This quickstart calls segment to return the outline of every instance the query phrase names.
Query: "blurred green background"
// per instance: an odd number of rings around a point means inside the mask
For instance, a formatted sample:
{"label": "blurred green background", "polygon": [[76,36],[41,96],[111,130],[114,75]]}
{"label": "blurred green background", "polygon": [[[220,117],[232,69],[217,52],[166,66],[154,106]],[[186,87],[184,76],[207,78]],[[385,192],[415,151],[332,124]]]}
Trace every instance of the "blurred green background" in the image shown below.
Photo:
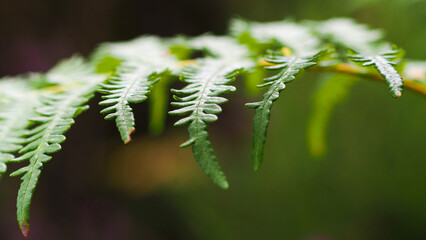
{"label": "blurred green background", "polygon": [[[366,80],[356,84],[347,100],[337,107],[331,119],[328,138],[328,153],[322,160],[309,156],[306,140],[306,127],[312,106],[312,97],[319,84],[320,75],[309,73],[289,85],[273,108],[264,164],[260,172],[253,172],[249,157],[253,111],[244,109],[243,104],[261,97],[244,95],[241,82],[236,81],[240,94],[228,95],[231,101],[223,106],[224,111],[210,128],[212,142],[231,185],[230,190],[224,191],[213,185],[201,172],[188,149],[177,148],[186,138],[186,128],[172,128],[173,118],[169,119],[165,132],[158,137],[147,133],[147,104],[136,105],[137,131],[131,144],[123,146],[113,122],[103,121],[95,101],[91,103],[92,110],[82,115],[67,135],[63,148],[44,169],[32,206],[30,239],[279,239],[302,240],[379,240],[426,239],[426,107],[425,98],[408,91],[398,100],[392,98],[383,84]],[[426,59],[426,0],[309,0],[289,1],[267,0],[229,0],[201,1],[71,0],[67,1],[47,0],[32,1],[18,0],[1,0],[0,5],[0,76],[47,70],[59,60],[77,52],[87,56],[100,42],[127,40],[142,34],[173,36],[177,34],[196,35],[206,32],[225,34],[230,19],[237,16],[259,21],[280,20],[284,18],[321,20],[333,17],[350,17],[386,31],[386,39],[406,49],[408,58]],[[15,219],[15,203],[19,180],[6,177],[0,181],[0,240],[22,239]],[[11,165],[10,172],[19,167]]]}

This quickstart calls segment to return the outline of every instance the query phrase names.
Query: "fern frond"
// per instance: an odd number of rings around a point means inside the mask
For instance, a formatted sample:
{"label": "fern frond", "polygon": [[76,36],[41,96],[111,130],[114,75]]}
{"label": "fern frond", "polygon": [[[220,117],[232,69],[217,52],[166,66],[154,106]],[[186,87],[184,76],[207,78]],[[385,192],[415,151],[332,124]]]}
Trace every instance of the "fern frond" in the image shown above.
{"label": "fern frond", "polygon": [[131,139],[130,137],[134,130],[135,121],[132,109],[129,104],[132,103],[139,103],[145,101],[150,90],[153,85],[158,82],[159,79],[154,76],[157,74],[153,74],[152,69],[141,65],[135,66],[126,66],[122,65],[118,70],[115,76],[109,78],[108,83],[102,84],[101,83],[102,89],[97,90],[105,95],[101,96],[104,100],[99,103],[100,106],[108,106],[100,112],[103,114],[107,114],[105,118],[107,120],[111,120],[115,119],[118,130],[124,143],[128,143]]}
{"label": "fern frond", "polygon": [[281,55],[269,56],[264,60],[275,65],[265,67],[270,70],[280,70],[278,74],[264,79],[265,84],[258,85],[258,87],[269,87],[267,91],[263,96],[262,101],[246,104],[246,107],[256,110],[254,118],[252,149],[252,159],[254,163],[254,169],[257,170],[260,168],[263,161],[263,157],[264,149],[269,122],[271,109],[274,101],[276,101],[279,97],[280,92],[285,89],[286,84],[294,80],[296,75],[300,70],[308,68],[316,64],[315,61],[319,54],[309,57],[285,56]]}
{"label": "fern frond", "polygon": [[98,91],[103,94],[103,100],[99,104],[107,107],[100,112],[106,115],[105,120],[111,120],[115,119],[117,127],[120,133],[122,139],[126,144],[131,140],[130,136],[135,131],[135,121],[133,111],[129,104],[139,103],[145,101],[153,85],[160,80],[159,75],[170,70],[175,71],[177,68],[177,60],[170,52],[167,45],[155,37],[142,37],[129,42],[110,44],[106,44],[103,51],[116,58],[122,61],[116,72],[108,79],[107,83],[101,84],[102,88]]}
{"label": "fern frond", "polygon": [[190,115],[176,122],[174,126],[180,126],[189,123],[188,131],[191,138],[180,146],[183,147],[192,146],[194,157],[205,173],[219,186],[225,189],[229,186],[225,176],[220,167],[211,144],[208,137],[207,124],[217,120],[216,114],[220,113],[222,110],[219,104],[225,103],[228,99],[218,96],[221,94],[236,91],[235,87],[228,85],[239,73],[243,69],[247,70],[251,68],[255,65],[254,61],[248,59],[249,52],[247,48],[238,44],[237,40],[227,37],[218,37],[207,35],[195,38],[189,42],[189,47],[193,49],[198,49],[206,51],[210,55],[215,58],[208,57],[197,61],[197,65],[193,66],[189,65],[182,70],[181,79],[189,85],[180,90],[172,89],[172,92],[179,95],[184,95],[184,97],[173,96],[179,102],[173,102],[171,106],[181,107],[168,113],[172,115]]}
{"label": "fern frond", "polygon": [[218,119],[216,115],[222,111],[220,104],[227,102],[227,98],[219,97],[220,94],[236,91],[235,87],[228,85],[231,81],[233,81],[240,70],[247,66],[246,64],[237,62],[231,63],[222,59],[215,59],[211,58],[198,61],[198,65],[185,67],[182,74],[182,80],[189,85],[180,90],[172,89],[174,94],[184,95],[184,97],[173,96],[178,101],[172,103],[172,106],[181,107],[168,113],[172,115],[190,115],[176,122],[174,126],[179,126],[190,123],[188,130],[190,137],[188,141],[182,144],[181,147],[192,146],[195,159],[199,164],[203,170],[216,184],[225,189],[229,186],[225,176],[218,163],[211,144],[208,139],[207,124]]}
{"label": "fern frond", "polygon": [[402,94],[404,84],[402,79],[398,72],[397,72],[393,66],[393,65],[397,65],[390,60],[395,59],[395,54],[399,52],[396,50],[392,50],[394,51],[389,51],[384,53],[380,55],[367,55],[359,54],[351,56],[353,62],[363,62],[362,66],[369,66],[373,65],[388,83],[391,94],[395,97],[400,97]]}
{"label": "fern frond", "polygon": [[67,89],[64,92],[54,93],[47,91],[41,93],[40,104],[34,109],[34,116],[30,120],[36,124],[24,133],[25,141],[21,143],[25,146],[19,150],[20,157],[15,158],[10,162],[17,162],[29,160],[29,165],[21,168],[10,175],[15,176],[23,175],[21,178],[22,182],[18,193],[17,206],[17,220],[24,235],[27,236],[29,229],[29,214],[32,196],[38,181],[44,163],[52,159],[49,155],[60,150],[61,148],[60,144],[66,139],[64,135],[74,122],[74,118],[84,111],[88,109],[86,102],[93,97],[99,83],[104,77],[92,74],[83,78],[73,79],[65,82],[73,82],[75,86]]}
{"label": "fern frond", "polygon": [[22,79],[3,79],[0,83],[0,176],[7,171],[6,163],[10,161],[15,157],[11,154],[22,148],[22,143],[26,140],[22,136],[24,135],[25,131],[29,124],[29,119],[33,114],[33,107],[37,105],[38,101],[34,93],[31,93],[27,82]]}
{"label": "fern frond", "polygon": [[316,93],[313,98],[313,106],[307,129],[307,140],[310,153],[315,157],[323,157],[327,150],[326,141],[326,136],[329,120],[335,106],[345,100],[349,94],[349,92],[352,87],[358,80],[357,78],[339,75],[334,75],[323,84]]}

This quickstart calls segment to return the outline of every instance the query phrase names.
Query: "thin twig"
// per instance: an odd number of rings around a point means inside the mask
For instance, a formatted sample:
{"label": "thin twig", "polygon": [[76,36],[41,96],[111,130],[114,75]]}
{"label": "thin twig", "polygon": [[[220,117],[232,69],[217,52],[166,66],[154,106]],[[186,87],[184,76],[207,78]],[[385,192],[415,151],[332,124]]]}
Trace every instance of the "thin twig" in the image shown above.
{"label": "thin twig", "polygon": [[[306,70],[321,72],[331,72],[344,74],[354,76],[360,77],[381,82],[386,83],[385,79],[378,73],[367,72],[362,68],[352,65],[343,63],[332,66],[323,67],[319,66],[314,66]],[[426,85],[414,80],[408,79],[402,76],[404,83],[404,87],[421,95],[426,97]],[[273,65],[273,64],[266,62],[262,57],[258,62],[259,66],[264,66]]]}
{"label": "thin twig", "polygon": [[[385,79],[381,75],[377,73],[366,72],[362,69],[358,67],[343,63],[335,66],[327,67],[323,67],[315,66],[308,69],[308,70],[324,72],[332,72],[356,76],[385,83]],[[425,97],[426,97],[426,85],[421,83],[417,81],[408,79],[402,76],[404,83],[404,87],[417,93]]]}

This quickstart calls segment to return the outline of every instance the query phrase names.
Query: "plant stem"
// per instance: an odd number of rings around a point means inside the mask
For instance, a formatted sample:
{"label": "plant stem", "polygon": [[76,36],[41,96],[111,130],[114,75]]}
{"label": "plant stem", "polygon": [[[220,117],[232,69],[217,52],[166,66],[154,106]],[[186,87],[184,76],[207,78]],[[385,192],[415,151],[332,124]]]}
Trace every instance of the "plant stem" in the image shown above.
{"label": "plant stem", "polygon": [[[363,69],[353,65],[343,63],[330,67],[326,67],[314,66],[308,69],[309,70],[323,72],[332,72],[356,76],[385,83],[385,80],[380,74],[376,73],[367,72]],[[426,97],[426,85],[421,83],[417,81],[408,79],[403,76],[401,76],[404,82],[404,87],[417,93],[425,97]]]}

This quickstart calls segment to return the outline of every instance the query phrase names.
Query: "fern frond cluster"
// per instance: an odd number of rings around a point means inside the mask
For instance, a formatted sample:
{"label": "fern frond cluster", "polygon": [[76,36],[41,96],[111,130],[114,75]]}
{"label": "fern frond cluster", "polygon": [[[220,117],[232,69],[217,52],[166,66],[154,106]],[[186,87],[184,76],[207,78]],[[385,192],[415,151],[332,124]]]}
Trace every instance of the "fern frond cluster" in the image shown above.
{"label": "fern frond cluster", "polygon": [[[61,147],[61,143],[66,140],[65,134],[74,123],[76,117],[88,109],[88,102],[98,92],[103,99],[98,103],[104,107],[101,112],[107,120],[115,120],[122,142],[129,143],[136,126],[133,110],[135,105],[148,99],[150,103],[150,126],[155,133],[161,132],[166,114],[183,116],[174,126],[188,125],[189,139],[180,147],[192,147],[194,158],[208,177],[219,186],[226,189],[229,184],[219,164],[212,144],[209,139],[208,124],[218,120],[218,114],[222,112],[221,105],[228,101],[224,94],[238,90],[231,84],[238,76],[251,89],[257,81],[259,89],[265,88],[263,97],[259,96],[257,102],[245,104],[255,111],[253,127],[252,156],[255,171],[261,167],[272,106],[289,83],[300,76],[303,71],[329,72],[324,76],[332,76],[315,96],[314,110],[308,129],[309,146],[314,155],[322,155],[325,151],[325,131],[328,117],[334,105],[344,99],[353,83],[359,79],[373,78],[387,83],[393,97],[400,97],[404,86],[426,96],[425,62],[410,62],[402,59],[403,52],[382,40],[382,32],[357,23],[349,19],[335,19],[319,22],[308,21],[296,22],[287,20],[268,23],[252,22],[239,19],[233,21],[228,36],[215,36],[207,34],[197,37],[180,37],[163,39],[155,36],[143,36],[127,42],[101,44],[88,61],[76,56],[61,62],[46,73],[24,75],[19,77],[4,77],[0,82],[0,176],[7,171],[7,164],[26,161],[28,165],[11,174],[11,176],[21,176],[22,183],[18,193],[17,208],[17,219],[24,235],[28,235],[31,200],[43,167]],[[263,79],[253,81],[243,77],[255,72],[262,73],[251,76],[267,76]],[[175,101],[170,104],[174,109],[168,112],[168,98],[171,90]],[[179,78],[185,85],[180,89],[174,89],[174,83]]]}

